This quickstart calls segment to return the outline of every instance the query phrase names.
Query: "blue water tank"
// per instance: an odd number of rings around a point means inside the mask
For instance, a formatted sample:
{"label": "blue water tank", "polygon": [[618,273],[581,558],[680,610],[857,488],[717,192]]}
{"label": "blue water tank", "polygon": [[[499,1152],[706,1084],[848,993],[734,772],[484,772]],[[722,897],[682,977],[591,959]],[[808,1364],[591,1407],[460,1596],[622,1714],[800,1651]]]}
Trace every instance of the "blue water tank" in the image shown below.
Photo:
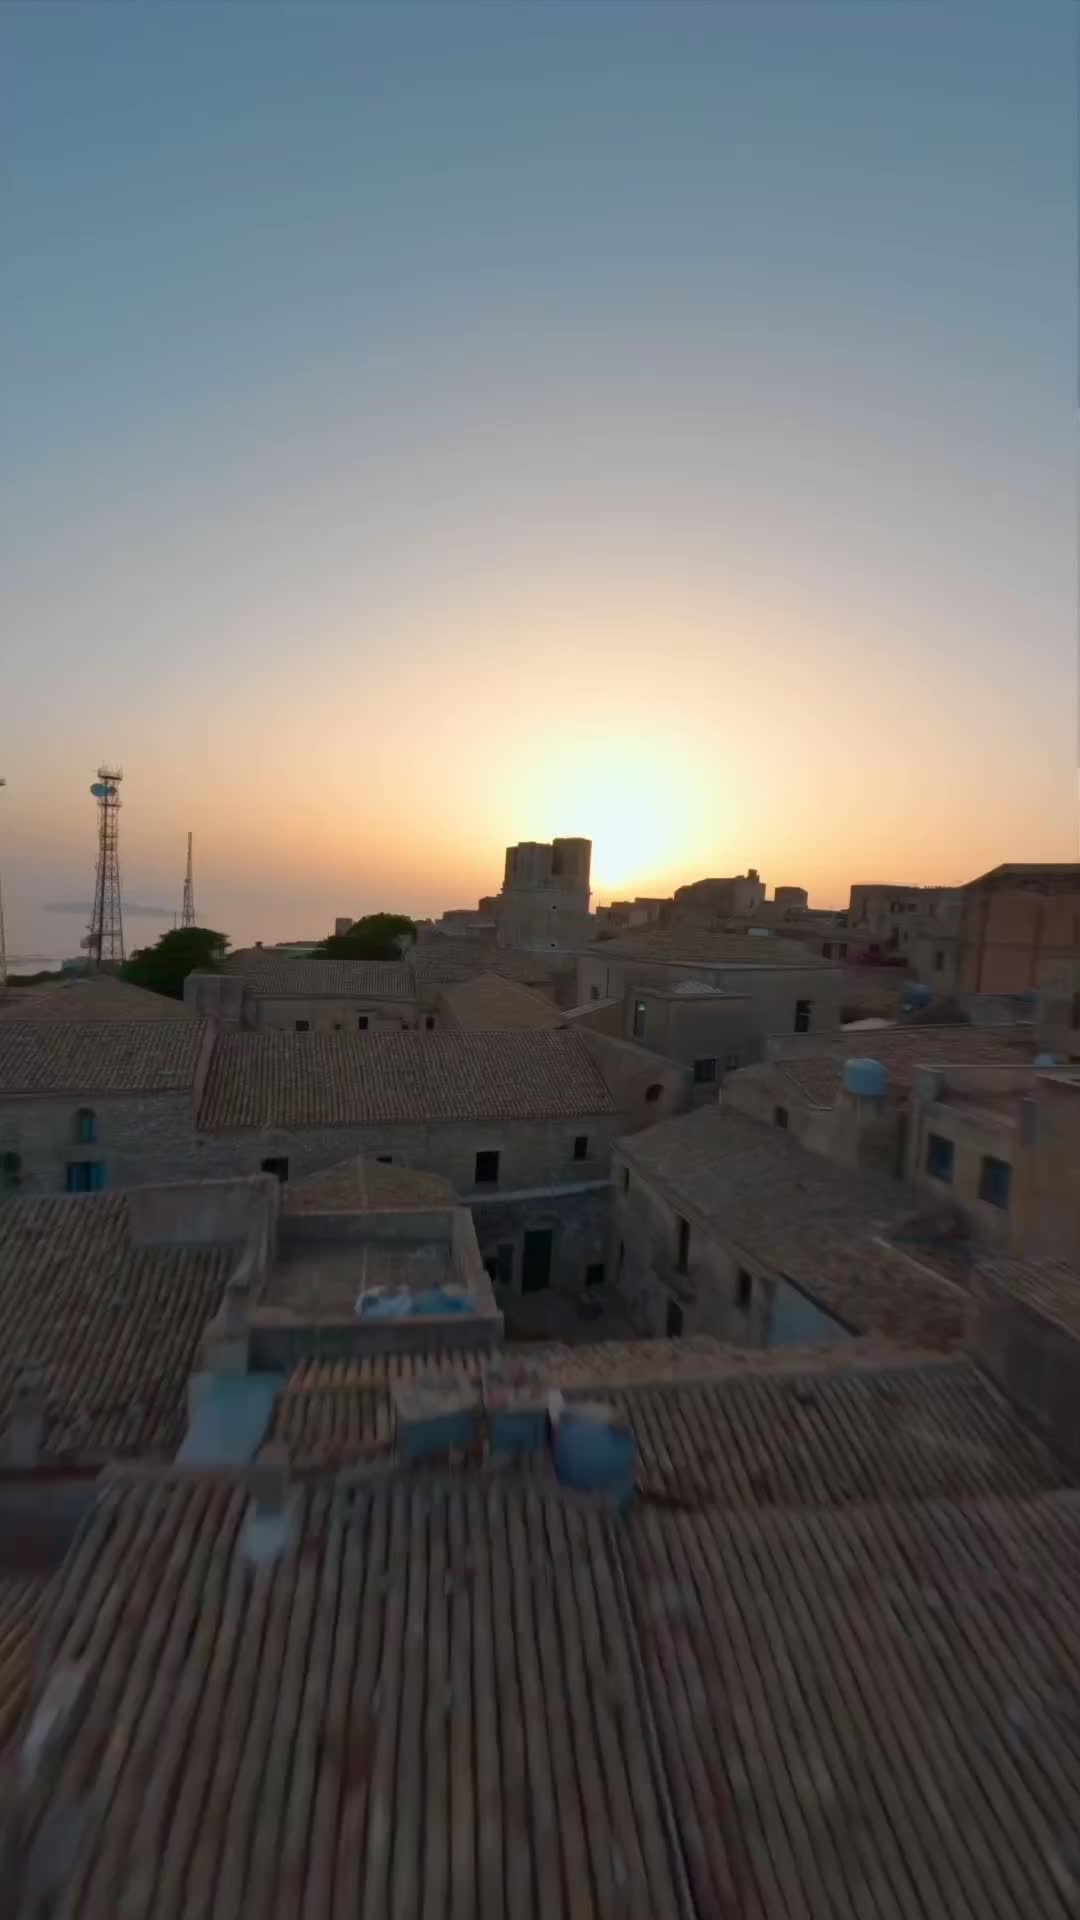
{"label": "blue water tank", "polygon": [[886,1091],[886,1072],[882,1063],[875,1059],[866,1057],[855,1057],[846,1061],[843,1072],[843,1082],[846,1091],[855,1098],[883,1099]]}
{"label": "blue water tank", "polygon": [[1043,1069],[1055,1067],[1059,1064],[1058,1058],[1053,1052],[1041,1052],[1036,1057],[1034,1063],[1036,1069],[1042,1068]]}
{"label": "blue water tank", "polygon": [[605,1495],[620,1505],[628,1503],[635,1491],[636,1457],[633,1432],[615,1408],[604,1403],[576,1403],[563,1409],[556,1430],[554,1454],[557,1477],[564,1484],[575,1489]]}
{"label": "blue water tank", "polygon": [[932,997],[931,989],[922,983],[914,982],[906,982],[902,994],[903,1007],[907,1010],[923,1009],[930,1004]]}

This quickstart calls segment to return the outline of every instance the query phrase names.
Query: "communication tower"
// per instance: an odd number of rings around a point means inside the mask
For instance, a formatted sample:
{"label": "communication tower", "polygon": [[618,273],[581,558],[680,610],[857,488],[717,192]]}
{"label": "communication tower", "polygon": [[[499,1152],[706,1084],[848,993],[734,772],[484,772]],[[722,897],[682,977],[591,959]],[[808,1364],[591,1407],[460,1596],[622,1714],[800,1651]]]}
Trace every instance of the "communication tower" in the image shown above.
{"label": "communication tower", "polygon": [[122,918],[122,907],[118,851],[119,786],[122,779],[122,770],[99,767],[97,779],[89,788],[98,805],[99,815],[98,854],[92,914],[87,942],[90,965],[95,968],[120,964],[125,960]]}
{"label": "communication tower", "polygon": [[183,894],[183,900],[180,925],[185,928],[195,926],[195,912],[193,892],[192,835],[189,830],[187,837],[187,860]]}

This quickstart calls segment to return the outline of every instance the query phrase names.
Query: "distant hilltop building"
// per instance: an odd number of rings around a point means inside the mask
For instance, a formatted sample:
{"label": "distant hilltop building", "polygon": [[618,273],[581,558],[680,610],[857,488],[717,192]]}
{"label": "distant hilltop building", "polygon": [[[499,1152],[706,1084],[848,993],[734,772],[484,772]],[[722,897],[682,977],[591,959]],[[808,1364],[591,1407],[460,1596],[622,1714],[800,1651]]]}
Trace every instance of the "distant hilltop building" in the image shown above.
{"label": "distant hilltop building", "polygon": [[675,890],[672,917],[676,920],[689,918],[714,920],[753,914],[765,901],[766,888],[756,869],[751,867],[746,874],[727,878],[707,878],[681,887]]}
{"label": "distant hilltop building", "polygon": [[591,932],[589,914],[590,892],[591,841],[584,838],[562,838],[549,843],[524,842],[507,848],[503,886],[496,902],[496,936],[499,946],[548,949],[570,949],[588,942]]}

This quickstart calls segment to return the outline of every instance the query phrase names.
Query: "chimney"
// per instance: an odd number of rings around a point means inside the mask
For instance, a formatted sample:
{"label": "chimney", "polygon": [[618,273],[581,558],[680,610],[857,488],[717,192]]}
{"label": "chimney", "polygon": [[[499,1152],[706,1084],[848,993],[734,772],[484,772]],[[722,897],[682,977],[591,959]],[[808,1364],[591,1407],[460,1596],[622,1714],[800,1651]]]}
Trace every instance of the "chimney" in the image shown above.
{"label": "chimney", "polygon": [[5,1443],[5,1463],[10,1467],[29,1469],[38,1464],[45,1433],[46,1383],[44,1374],[35,1368],[23,1367],[17,1372],[14,1387],[11,1420]]}

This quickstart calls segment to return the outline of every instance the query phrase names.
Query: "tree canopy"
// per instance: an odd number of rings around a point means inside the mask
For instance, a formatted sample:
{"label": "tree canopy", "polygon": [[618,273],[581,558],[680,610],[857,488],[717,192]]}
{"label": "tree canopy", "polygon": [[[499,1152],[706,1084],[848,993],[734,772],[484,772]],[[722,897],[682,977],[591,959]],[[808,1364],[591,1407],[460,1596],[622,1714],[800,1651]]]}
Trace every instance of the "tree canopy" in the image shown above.
{"label": "tree canopy", "polygon": [[162,934],[154,946],[141,948],[132,953],[123,970],[123,977],[130,983],[175,999],[182,999],[186,977],[191,971],[213,971],[220,965],[229,943],[226,935],[204,927],[185,927],[173,929]]}
{"label": "tree canopy", "polygon": [[416,930],[415,923],[405,916],[388,912],[379,912],[364,916],[353,925],[347,934],[330,936],[318,949],[320,953],[339,958],[350,958],[372,960],[397,960],[400,956],[399,942],[403,936],[415,937]]}

